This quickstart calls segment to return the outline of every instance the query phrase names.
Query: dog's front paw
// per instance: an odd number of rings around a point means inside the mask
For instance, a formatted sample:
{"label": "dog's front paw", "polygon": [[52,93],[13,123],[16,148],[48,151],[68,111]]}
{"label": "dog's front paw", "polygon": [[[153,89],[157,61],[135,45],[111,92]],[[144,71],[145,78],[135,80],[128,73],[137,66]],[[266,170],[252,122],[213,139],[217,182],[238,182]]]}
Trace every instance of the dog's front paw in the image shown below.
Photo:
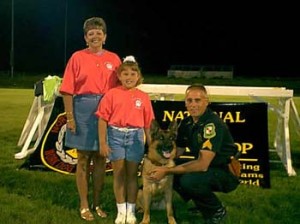
{"label": "dog's front paw", "polygon": [[174,217],[172,216],[173,217],[169,217],[168,220],[168,224],[177,224],[177,223]]}
{"label": "dog's front paw", "polygon": [[150,224],[150,218],[148,215],[147,217],[143,217],[143,220],[139,223],[142,224]]}

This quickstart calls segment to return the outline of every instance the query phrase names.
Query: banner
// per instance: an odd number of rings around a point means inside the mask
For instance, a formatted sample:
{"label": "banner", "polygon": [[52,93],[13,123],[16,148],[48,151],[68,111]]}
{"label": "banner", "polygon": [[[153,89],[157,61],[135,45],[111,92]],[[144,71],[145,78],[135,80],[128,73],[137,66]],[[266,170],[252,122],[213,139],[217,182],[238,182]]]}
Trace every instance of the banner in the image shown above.
{"label": "banner", "polygon": [[[213,102],[209,105],[219,116],[228,126],[236,144],[241,154],[239,161],[241,162],[241,175],[240,179],[242,184],[245,184],[259,186],[266,188],[270,188],[269,154],[268,139],[268,115],[267,117],[268,107],[266,103],[235,103],[237,102],[221,103]],[[152,103],[155,113],[156,119],[160,122],[163,127],[166,127],[169,121],[174,120],[180,120],[189,115],[186,110],[184,102],[180,101],[153,101]]]}
{"label": "banner", "polygon": [[[269,160],[268,153],[268,128],[267,103],[220,103],[214,102],[209,105],[220,117],[228,126],[233,136],[236,145],[241,153],[240,161],[242,166],[240,179],[242,184],[253,185],[266,188],[270,188]],[[72,149],[64,146],[64,139],[66,128],[66,117],[63,108],[62,97],[57,97],[53,110],[41,142],[35,151],[22,166],[31,169],[45,169],[52,170],[66,174],[71,174],[75,173],[77,161],[77,156],[76,149]],[[179,121],[188,115],[183,101],[152,101],[152,103],[156,118],[163,128],[167,127],[168,123],[173,120]],[[108,160],[107,165],[107,172],[112,171],[111,165]]]}

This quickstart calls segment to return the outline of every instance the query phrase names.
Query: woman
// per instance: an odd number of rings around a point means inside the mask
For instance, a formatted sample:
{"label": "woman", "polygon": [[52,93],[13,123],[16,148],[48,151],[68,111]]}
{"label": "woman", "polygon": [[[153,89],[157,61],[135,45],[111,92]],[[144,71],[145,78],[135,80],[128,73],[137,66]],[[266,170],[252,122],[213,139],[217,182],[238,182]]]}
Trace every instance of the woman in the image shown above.
{"label": "woman", "polygon": [[[103,48],[107,35],[106,25],[104,19],[97,17],[93,17],[86,20],[83,27],[84,37],[87,47],[74,53],[69,60],[65,70],[60,91],[63,97],[64,106],[67,118],[67,128],[65,145],[71,148],[76,148],[78,157],[76,172],[76,181],[80,202],[80,214],[82,219],[89,221],[95,220],[90,210],[90,206],[88,200],[88,194],[90,174],[92,178],[93,192],[93,207],[97,215],[104,218],[108,215],[101,209],[100,200],[100,194],[103,188],[105,173],[106,159],[100,155],[99,149],[98,132],[98,119],[94,114],[103,95],[111,88],[117,86],[118,82],[116,71],[121,63],[121,61],[118,55]],[[91,162],[95,168],[90,169]]]}

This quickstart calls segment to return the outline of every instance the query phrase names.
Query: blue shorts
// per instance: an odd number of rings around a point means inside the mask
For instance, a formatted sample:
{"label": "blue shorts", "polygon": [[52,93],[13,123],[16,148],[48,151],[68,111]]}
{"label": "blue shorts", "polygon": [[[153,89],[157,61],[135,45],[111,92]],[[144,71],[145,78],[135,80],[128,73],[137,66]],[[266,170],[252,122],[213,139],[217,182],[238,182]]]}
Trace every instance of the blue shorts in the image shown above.
{"label": "blue shorts", "polygon": [[95,113],[98,108],[98,105],[103,95],[78,95],[73,98],[73,109],[74,117],[76,124],[76,133],[74,134],[67,128],[66,134],[65,145],[71,148],[75,148],[79,150],[86,151],[99,151],[98,128],[98,119]]}
{"label": "blue shorts", "polygon": [[145,147],[144,136],[144,132],[142,128],[126,129],[128,128],[117,128],[112,126],[108,126],[107,132],[108,144],[112,151],[110,155],[109,156],[109,160],[112,161],[120,160],[124,159],[127,161],[132,161],[137,163],[141,162],[144,156]]}

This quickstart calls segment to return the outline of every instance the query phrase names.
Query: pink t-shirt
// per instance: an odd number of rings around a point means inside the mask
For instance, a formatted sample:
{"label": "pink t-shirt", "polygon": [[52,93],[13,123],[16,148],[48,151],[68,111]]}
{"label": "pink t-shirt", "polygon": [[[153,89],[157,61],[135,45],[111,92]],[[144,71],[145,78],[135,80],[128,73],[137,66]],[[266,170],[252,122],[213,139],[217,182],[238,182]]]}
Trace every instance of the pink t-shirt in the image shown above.
{"label": "pink t-shirt", "polygon": [[119,127],[127,127],[146,128],[150,128],[151,122],[154,118],[154,114],[150,98],[148,94],[136,88],[131,90],[126,89],[122,85],[112,89],[107,92],[102,99],[95,114],[108,122],[108,125],[111,125]]}
{"label": "pink t-shirt", "polygon": [[98,55],[89,51],[88,49],[84,49],[78,51],[74,53],[69,60],[65,70],[62,82],[60,89],[60,93],[65,93],[73,95],[88,94],[104,94],[111,88],[117,86],[118,82],[116,71],[121,63],[121,61],[118,55],[112,52],[105,50],[100,54]]}

